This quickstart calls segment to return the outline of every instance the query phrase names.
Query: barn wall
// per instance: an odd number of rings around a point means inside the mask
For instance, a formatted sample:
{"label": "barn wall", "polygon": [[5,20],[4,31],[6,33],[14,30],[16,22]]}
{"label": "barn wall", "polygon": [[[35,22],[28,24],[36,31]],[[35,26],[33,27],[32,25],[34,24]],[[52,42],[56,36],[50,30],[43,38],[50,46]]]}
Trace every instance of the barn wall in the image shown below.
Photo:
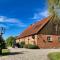
{"label": "barn wall", "polygon": [[19,43],[20,41],[20,39],[18,39],[17,38],[16,43]]}
{"label": "barn wall", "polygon": [[32,36],[30,36],[19,39],[16,40],[16,43],[24,41],[26,45],[27,44],[36,44],[37,46],[37,35],[34,35],[35,37],[33,40]]}
{"label": "barn wall", "polygon": [[[38,44],[37,45],[41,48],[59,48],[60,46],[60,40],[59,42],[58,37],[60,37],[60,36],[55,35],[38,35],[38,41],[37,39]],[[48,42],[47,37],[50,36],[52,39],[52,41]]]}
{"label": "barn wall", "polygon": [[[52,34],[56,35],[54,34],[59,35],[60,35],[60,20],[53,18],[51,19],[50,20],[38,33],[38,34],[42,34],[49,35],[54,35]],[[56,29],[56,25],[57,27],[57,32]]]}

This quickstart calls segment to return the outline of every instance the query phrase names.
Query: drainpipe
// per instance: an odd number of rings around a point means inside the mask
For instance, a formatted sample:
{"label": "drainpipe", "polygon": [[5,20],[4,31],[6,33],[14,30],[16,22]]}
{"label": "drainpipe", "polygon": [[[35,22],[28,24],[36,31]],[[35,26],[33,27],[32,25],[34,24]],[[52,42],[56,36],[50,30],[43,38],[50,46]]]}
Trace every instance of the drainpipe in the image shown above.
{"label": "drainpipe", "polygon": [[28,38],[28,46],[29,44],[29,36]]}

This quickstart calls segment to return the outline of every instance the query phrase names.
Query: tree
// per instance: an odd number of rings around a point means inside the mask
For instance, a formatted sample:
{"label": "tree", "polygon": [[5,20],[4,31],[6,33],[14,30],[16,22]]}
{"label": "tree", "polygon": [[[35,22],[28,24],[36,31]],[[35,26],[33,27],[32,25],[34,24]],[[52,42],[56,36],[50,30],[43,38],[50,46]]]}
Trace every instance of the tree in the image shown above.
{"label": "tree", "polygon": [[5,42],[2,37],[3,33],[4,35],[5,29],[4,27],[0,27],[0,54],[2,54],[2,49],[6,48],[5,47]]}
{"label": "tree", "polygon": [[3,38],[2,39],[1,44],[1,48],[4,49],[6,49],[6,44]]}
{"label": "tree", "polygon": [[6,44],[3,38],[0,36],[0,54],[2,54],[2,49],[5,49],[6,48]]}
{"label": "tree", "polygon": [[58,13],[59,15],[59,11],[58,11],[60,8],[60,0],[48,0],[48,7],[50,14],[57,16],[59,16]]}
{"label": "tree", "polygon": [[6,41],[7,46],[13,47],[15,43],[15,37],[11,36],[7,38]]}

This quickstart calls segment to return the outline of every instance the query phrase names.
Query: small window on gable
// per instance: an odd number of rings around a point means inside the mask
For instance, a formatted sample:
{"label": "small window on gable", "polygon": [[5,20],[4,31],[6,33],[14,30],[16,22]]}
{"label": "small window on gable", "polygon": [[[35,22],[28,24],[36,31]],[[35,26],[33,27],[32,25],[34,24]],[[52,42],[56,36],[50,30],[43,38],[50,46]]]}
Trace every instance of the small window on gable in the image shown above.
{"label": "small window on gable", "polygon": [[60,37],[58,37],[58,41],[60,42]]}
{"label": "small window on gable", "polygon": [[35,39],[35,35],[32,35],[32,38]]}
{"label": "small window on gable", "polygon": [[49,35],[47,38],[48,42],[52,42],[52,39]]}

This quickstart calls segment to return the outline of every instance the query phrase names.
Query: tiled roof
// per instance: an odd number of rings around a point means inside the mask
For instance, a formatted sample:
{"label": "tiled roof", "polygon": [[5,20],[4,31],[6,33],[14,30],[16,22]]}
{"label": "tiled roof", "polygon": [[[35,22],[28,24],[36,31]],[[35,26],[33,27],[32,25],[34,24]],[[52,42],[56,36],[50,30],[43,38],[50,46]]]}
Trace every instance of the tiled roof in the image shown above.
{"label": "tiled roof", "polygon": [[39,30],[40,31],[45,25],[46,24],[48,23],[51,17],[50,15],[49,17],[45,18],[44,19],[39,21],[36,23],[29,26],[26,30],[21,33],[23,34],[21,34],[16,38],[21,38],[25,37],[36,34],[36,32],[37,34]]}

